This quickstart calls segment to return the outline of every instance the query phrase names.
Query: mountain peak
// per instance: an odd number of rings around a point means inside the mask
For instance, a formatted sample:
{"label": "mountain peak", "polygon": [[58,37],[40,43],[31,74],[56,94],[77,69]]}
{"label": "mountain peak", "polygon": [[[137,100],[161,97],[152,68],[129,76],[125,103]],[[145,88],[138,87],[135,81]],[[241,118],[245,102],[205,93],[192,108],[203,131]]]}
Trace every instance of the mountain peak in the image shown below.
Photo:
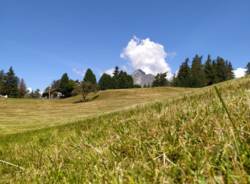
{"label": "mountain peak", "polygon": [[132,73],[135,74],[139,74],[146,75],[146,74],[143,70],[139,69],[136,70]]}
{"label": "mountain peak", "polygon": [[151,86],[154,80],[154,75],[150,74],[146,74],[143,70],[139,69],[138,69],[134,71],[132,75],[132,77],[135,85],[136,84],[142,86]]}

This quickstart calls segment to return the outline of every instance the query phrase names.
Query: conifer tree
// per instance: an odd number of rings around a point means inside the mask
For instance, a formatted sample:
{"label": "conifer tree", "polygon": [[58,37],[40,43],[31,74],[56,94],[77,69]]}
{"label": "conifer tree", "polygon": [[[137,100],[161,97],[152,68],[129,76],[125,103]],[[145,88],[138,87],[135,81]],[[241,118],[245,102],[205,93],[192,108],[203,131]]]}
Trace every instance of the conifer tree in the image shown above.
{"label": "conifer tree", "polygon": [[21,98],[25,97],[25,96],[27,93],[27,89],[24,79],[21,79],[20,81],[18,91],[19,89],[19,97]]}
{"label": "conifer tree", "polygon": [[91,69],[87,69],[85,76],[83,80],[85,82],[90,82],[91,84],[95,84],[96,85],[97,84],[96,80],[96,76],[95,75]]}
{"label": "conifer tree", "polygon": [[191,70],[189,66],[189,59],[187,58],[181,65],[179,71],[175,80],[174,79],[176,86],[183,87],[191,87]]}
{"label": "conifer tree", "polygon": [[173,78],[171,82],[170,80],[170,85],[173,86],[178,86],[177,83],[177,77],[175,73],[173,76]]}
{"label": "conifer tree", "polygon": [[206,82],[205,75],[202,63],[202,57],[201,57],[197,55],[196,55],[193,60],[191,70],[191,77],[192,85],[190,86],[195,87],[202,87],[206,85]]}
{"label": "conifer tree", "polygon": [[14,98],[18,97],[18,76],[17,78],[12,67],[11,66],[9,70],[6,74],[6,75],[3,87],[3,94],[8,95],[10,97],[14,97]]}
{"label": "conifer tree", "polygon": [[118,66],[116,66],[114,71],[113,74],[113,78],[112,76],[114,87],[114,89],[118,89],[119,87],[119,75],[120,71]]}
{"label": "conifer tree", "polygon": [[117,76],[118,75],[120,71],[118,66],[116,66],[114,71],[113,74],[115,76]]}
{"label": "conifer tree", "polygon": [[0,70],[0,95],[3,94],[3,89],[5,77],[4,71],[2,70]]}
{"label": "conifer tree", "polygon": [[246,67],[247,70],[246,73],[248,76],[250,73],[250,62],[249,62]]}
{"label": "conifer tree", "polygon": [[227,75],[227,80],[230,80],[234,78],[233,67],[231,62],[226,61],[226,65]]}
{"label": "conifer tree", "polygon": [[152,85],[154,87],[167,86],[168,84],[168,82],[166,78],[167,74],[168,73],[160,73],[156,75]]}
{"label": "conifer tree", "polygon": [[70,97],[71,95],[72,90],[73,92],[74,86],[74,85],[70,80],[67,74],[68,73],[64,73],[61,78],[59,85],[59,90],[63,95],[63,97]]}
{"label": "conifer tree", "polygon": [[118,83],[118,89],[122,89],[133,88],[133,80],[132,76],[128,75],[127,72],[121,70],[118,75],[117,81]]}
{"label": "conifer tree", "polygon": [[114,71],[113,74],[113,78],[112,76],[114,89],[120,89],[133,88],[134,84],[133,83],[133,79],[131,75],[127,74],[127,72],[120,70],[119,71],[119,67],[116,66]]}
{"label": "conifer tree", "polygon": [[220,82],[226,81],[228,77],[228,73],[225,61],[223,58],[219,57],[217,57],[216,62],[216,81],[217,83]]}
{"label": "conifer tree", "polygon": [[211,85],[215,83],[216,79],[216,72],[214,67],[213,64],[212,60],[210,55],[208,55],[208,57],[204,65],[204,71],[206,79],[206,85]]}
{"label": "conifer tree", "polygon": [[103,90],[109,89],[113,89],[114,87],[114,85],[113,80],[111,76],[105,73],[101,76],[101,77],[98,84],[100,89]]}

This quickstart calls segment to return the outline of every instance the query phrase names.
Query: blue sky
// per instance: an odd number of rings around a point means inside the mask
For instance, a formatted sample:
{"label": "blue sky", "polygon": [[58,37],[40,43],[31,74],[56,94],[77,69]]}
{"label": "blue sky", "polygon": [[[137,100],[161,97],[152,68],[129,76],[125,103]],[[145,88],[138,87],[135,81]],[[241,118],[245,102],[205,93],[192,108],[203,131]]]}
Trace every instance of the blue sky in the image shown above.
{"label": "blue sky", "polygon": [[103,72],[117,65],[132,70],[131,63],[133,64],[135,57],[130,54],[121,59],[121,54],[134,36],[141,40],[135,43],[139,45],[148,38],[150,42],[164,47],[167,56],[166,61],[172,72],[176,71],[183,60],[187,57],[192,57],[197,53],[206,56],[210,54],[214,57],[221,56],[231,61],[235,68],[244,67],[250,59],[250,1],[220,0],[170,0],[108,0],[104,1],[98,0],[36,0],[1,0],[0,5],[0,69],[6,70],[12,65],[18,76],[24,78],[28,87],[44,89],[52,80],[57,79],[66,71],[74,79],[81,79],[80,74],[89,67],[93,69],[98,77]]}

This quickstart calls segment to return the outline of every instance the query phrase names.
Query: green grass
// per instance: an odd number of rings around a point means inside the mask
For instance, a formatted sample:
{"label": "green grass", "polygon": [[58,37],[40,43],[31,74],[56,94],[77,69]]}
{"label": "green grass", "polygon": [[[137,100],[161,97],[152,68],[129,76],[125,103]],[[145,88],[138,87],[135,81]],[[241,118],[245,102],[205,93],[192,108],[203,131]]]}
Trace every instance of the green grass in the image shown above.
{"label": "green grass", "polygon": [[[166,99],[162,101],[131,108],[61,126],[11,135],[2,136],[0,144],[0,159],[16,165],[16,166],[0,163],[0,183],[133,183],[250,183],[250,77],[217,85],[218,91],[211,87],[200,89],[188,94],[173,98]],[[23,170],[15,166],[25,168]]]}
{"label": "green grass", "polygon": [[99,97],[92,101],[85,103],[73,103],[80,100],[79,96],[63,100],[44,100],[22,99],[0,99],[0,136],[4,134],[10,134],[54,126],[73,122],[102,114],[120,110],[136,105],[154,101],[157,100],[162,100],[176,96],[178,96],[185,92],[191,91],[191,89],[173,88],[156,88],[152,89],[139,89],[117,90],[111,90],[99,92]]}

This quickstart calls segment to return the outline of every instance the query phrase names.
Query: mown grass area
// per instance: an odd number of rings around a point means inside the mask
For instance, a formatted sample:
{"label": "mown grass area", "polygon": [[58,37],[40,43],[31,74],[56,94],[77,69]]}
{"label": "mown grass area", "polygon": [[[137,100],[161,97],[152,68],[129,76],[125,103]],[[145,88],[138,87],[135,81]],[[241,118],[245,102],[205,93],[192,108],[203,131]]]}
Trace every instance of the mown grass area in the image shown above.
{"label": "mown grass area", "polygon": [[17,166],[0,163],[0,182],[13,183],[250,183],[250,77],[232,81],[217,85],[225,104],[218,97],[213,87],[205,88],[179,98],[137,107],[77,122],[73,124],[14,135],[8,135],[1,138],[0,149],[0,160],[7,161]]}
{"label": "mown grass area", "polygon": [[92,101],[85,103],[76,103],[81,97],[79,96],[62,100],[44,100],[22,99],[0,99],[0,136],[4,134],[9,134],[21,132],[64,124],[80,120],[85,119],[91,116],[95,116],[123,109],[134,105],[141,104],[158,100],[162,100],[174,97],[186,92],[191,91],[191,89],[173,88],[148,88],[144,89],[137,89],[115,90],[102,91],[98,93],[98,98]]}

